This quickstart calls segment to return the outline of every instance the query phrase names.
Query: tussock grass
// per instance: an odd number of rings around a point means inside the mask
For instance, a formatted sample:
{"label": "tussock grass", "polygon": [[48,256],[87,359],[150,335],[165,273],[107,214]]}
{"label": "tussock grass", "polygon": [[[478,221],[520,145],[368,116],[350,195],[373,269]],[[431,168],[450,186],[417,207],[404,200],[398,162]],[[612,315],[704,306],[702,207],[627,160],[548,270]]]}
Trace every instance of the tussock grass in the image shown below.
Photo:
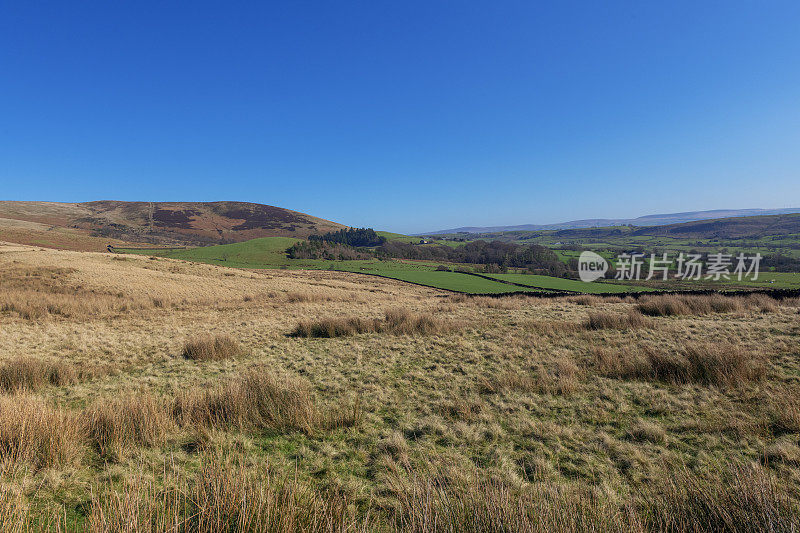
{"label": "tussock grass", "polygon": [[48,385],[62,386],[74,384],[92,376],[94,372],[83,370],[76,370],[75,365],[60,361],[47,361],[32,357],[21,357],[0,365],[0,389],[7,392],[21,390],[34,391]]}
{"label": "tussock grass", "polygon": [[417,482],[409,492],[401,497],[402,512],[397,516],[396,531],[427,533],[440,531],[474,533],[490,531],[559,532],[597,531],[620,532],[643,532],[646,528],[631,506],[620,508],[590,492],[552,485],[543,486],[533,490],[521,491],[499,481],[478,481],[467,487],[453,487],[436,480],[424,479]]}
{"label": "tussock grass", "polygon": [[234,339],[227,335],[217,335],[213,336],[205,336],[188,340],[184,344],[182,355],[184,358],[198,361],[206,361],[226,359],[239,355],[242,351],[239,345]]}
{"label": "tussock grass", "polygon": [[639,419],[629,429],[627,433],[630,438],[637,441],[645,441],[657,444],[664,443],[666,439],[666,432],[662,426],[656,422]]}
{"label": "tussock grass", "polygon": [[208,388],[196,388],[180,394],[175,399],[173,406],[173,416],[181,426],[220,428],[231,427],[241,429],[266,428],[312,432],[316,421],[316,409],[310,387],[306,381],[287,377],[278,378],[268,371],[250,371],[241,378]]}
{"label": "tussock grass", "polygon": [[369,521],[356,518],[345,497],[334,491],[319,492],[296,479],[281,477],[264,469],[250,470],[241,458],[225,459],[218,456],[201,457],[199,472],[190,480],[165,470],[161,480],[151,481],[140,477],[127,483],[120,489],[109,485],[92,498],[88,530],[93,533],[103,533],[181,531],[193,533],[227,532],[260,533],[299,531],[311,533],[354,533],[370,531]]}
{"label": "tussock grass", "polygon": [[356,395],[351,405],[343,404],[342,406],[331,409],[318,417],[318,426],[322,429],[329,430],[341,428],[357,427],[361,423],[363,416],[361,396]]}
{"label": "tussock grass", "polygon": [[767,372],[763,354],[749,351],[739,346],[731,344],[711,344],[701,343],[689,345],[679,351],[657,349],[648,346],[613,349],[599,348],[594,349],[597,369],[606,376],[627,379],[636,379],[666,382],[676,384],[696,383],[719,386],[729,386],[762,380]]}
{"label": "tussock grass", "polygon": [[552,337],[558,337],[579,332],[585,328],[585,325],[575,322],[551,320],[538,320],[525,321],[523,327],[540,335]]}
{"label": "tussock grass", "polygon": [[455,304],[467,304],[482,308],[508,310],[516,310],[540,304],[544,301],[538,298],[522,295],[505,296],[499,297],[477,296],[469,296],[461,294],[449,297],[448,301]]}
{"label": "tussock grass", "polygon": [[521,490],[498,481],[478,481],[466,486],[454,485],[435,479],[420,478],[401,497],[401,511],[396,518],[396,530],[424,533],[442,531],[477,532],[493,531],[558,532],[602,531],[609,532],[684,531],[701,532],[728,531],[760,532],[765,531],[785,532],[796,531],[800,522],[800,510],[791,500],[788,493],[768,471],[756,465],[731,466],[721,474],[698,475],[685,468],[678,468],[672,477],[659,478],[641,492],[629,503],[618,503],[596,492],[565,483],[548,483],[533,485]]}
{"label": "tussock grass", "polygon": [[778,309],[778,303],[771,297],[760,294],[749,295],[745,297],[739,296],[727,296],[720,294],[712,294],[710,295],[656,295],[642,297],[637,307],[640,312],[646,315],[657,316],[704,315],[714,313],[724,313],[751,310],[755,310],[763,312],[770,312]]}
{"label": "tussock grass", "polygon": [[113,316],[146,309],[168,307],[168,301],[164,298],[126,297],[119,294],[107,294],[83,290],[76,290],[75,294],[52,293],[24,290],[1,290],[0,295],[0,312],[12,313],[26,320],[36,321],[54,317],[77,319],[89,319],[102,316]]}
{"label": "tussock grass", "polygon": [[381,323],[379,319],[367,319],[351,317],[349,318],[327,318],[314,321],[304,321],[299,323],[290,335],[297,337],[324,338],[331,338],[355,335],[365,333],[375,333],[381,331]]}
{"label": "tussock grass", "polygon": [[787,433],[800,433],[800,393],[796,390],[783,390],[769,396],[767,402],[767,412],[766,416],[769,425],[774,434],[781,435]]}
{"label": "tussock grass", "polygon": [[647,491],[642,499],[641,512],[647,518],[648,530],[705,532],[722,531],[761,532],[765,531],[780,532],[796,531],[800,525],[800,515],[796,504],[791,501],[788,491],[765,469],[755,464],[729,466],[719,475],[697,475],[684,468],[678,470]]}
{"label": "tussock grass", "polygon": [[578,305],[587,306],[593,306],[598,305],[604,303],[604,298],[594,295],[590,295],[583,295],[569,296],[564,298],[564,301],[574,303]]}
{"label": "tussock grass", "polygon": [[554,360],[537,363],[531,371],[507,371],[494,376],[483,377],[478,382],[478,391],[483,394],[495,394],[513,392],[561,395],[568,395],[576,390],[581,374],[581,370],[572,359],[565,357],[559,357]]}
{"label": "tussock grass", "polygon": [[98,452],[102,458],[109,460],[121,460],[137,446],[153,446],[163,444],[169,431],[175,427],[164,400],[148,394],[139,394],[111,400],[107,399],[98,400],[86,410],[83,417],[89,442]]}
{"label": "tussock grass", "polygon": [[353,317],[345,318],[329,318],[312,321],[303,321],[299,323],[290,335],[296,337],[329,338],[348,336],[366,333],[389,333],[399,335],[432,334],[445,332],[452,329],[452,325],[430,313],[416,313],[403,309],[386,310],[384,319],[370,319]]}
{"label": "tussock grass", "polygon": [[0,493],[0,531],[8,533],[22,533],[29,531],[30,517],[22,495],[17,491],[11,490],[4,488]]}
{"label": "tussock grass", "polygon": [[395,334],[413,335],[414,334],[432,334],[445,332],[450,329],[448,324],[431,313],[415,313],[403,308],[397,308],[385,311],[385,318],[383,327],[385,331]]}
{"label": "tussock grass", "polygon": [[286,303],[309,303],[322,302],[331,300],[330,296],[324,294],[306,291],[289,291],[284,296]]}
{"label": "tussock grass", "polygon": [[41,399],[25,395],[0,396],[0,461],[18,467],[29,467],[35,470],[54,467],[65,467],[76,463],[82,454],[84,442],[81,425],[73,413],[62,408],[50,406]]}
{"label": "tussock grass", "polygon": [[621,330],[648,327],[653,326],[652,321],[648,319],[637,310],[630,310],[626,315],[605,311],[589,312],[586,324],[587,329],[593,330],[608,329],[617,329]]}

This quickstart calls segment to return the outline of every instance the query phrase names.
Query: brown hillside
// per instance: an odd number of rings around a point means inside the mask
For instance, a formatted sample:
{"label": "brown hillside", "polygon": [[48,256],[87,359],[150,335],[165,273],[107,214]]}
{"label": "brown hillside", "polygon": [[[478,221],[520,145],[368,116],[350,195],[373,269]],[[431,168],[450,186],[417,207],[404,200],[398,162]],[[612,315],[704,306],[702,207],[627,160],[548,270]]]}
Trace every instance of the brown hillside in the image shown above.
{"label": "brown hillside", "polygon": [[30,202],[0,201],[0,219],[5,219],[5,223],[0,223],[0,239],[19,242],[21,231],[19,221],[30,223],[25,229],[26,240],[30,243],[40,240],[40,233],[66,231],[75,235],[140,243],[195,245],[235,242],[262,237],[279,236],[305,237],[309,235],[340,229],[346,226],[302,213],[267,205],[243,202],[137,202],[103,201],[78,203]]}

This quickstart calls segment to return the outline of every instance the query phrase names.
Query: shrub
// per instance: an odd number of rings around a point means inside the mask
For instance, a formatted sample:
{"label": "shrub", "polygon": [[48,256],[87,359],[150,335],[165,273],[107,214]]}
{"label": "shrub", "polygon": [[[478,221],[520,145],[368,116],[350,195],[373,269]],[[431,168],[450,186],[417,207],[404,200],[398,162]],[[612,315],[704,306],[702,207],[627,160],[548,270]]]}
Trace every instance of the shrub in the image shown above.
{"label": "shrub", "polygon": [[237,342],[227,335],[217,335],[212,337],[207,336],[186,341],[183,348],[182,354],[183,358],[199,361],[219,360],[234,357],[240,354],[241,350]]}

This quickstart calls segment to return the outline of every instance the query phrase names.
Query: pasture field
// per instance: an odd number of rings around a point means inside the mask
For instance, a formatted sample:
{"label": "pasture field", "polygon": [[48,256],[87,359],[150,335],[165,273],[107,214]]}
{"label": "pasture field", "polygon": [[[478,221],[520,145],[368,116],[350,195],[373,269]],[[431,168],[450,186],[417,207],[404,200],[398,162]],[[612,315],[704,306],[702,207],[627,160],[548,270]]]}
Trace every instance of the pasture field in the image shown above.
{"label": "pasture field", "polygon": [[547,292],[538,288],[532,287],[521,287],[497,282],[476,276],[455,272],[443,272],[430,269],[402,270],[379,270],[369,271],[361,269],[361,273],[371,273],[389,278],[437,288],[471,294],[500,294],[518,292]]}
{"label": "pasture field", "polygon": [[595,294],[634,292],[645,290],[641,287],[630,285],[617,284],[600,281],[590,283],[586,283],[576,280],[557,278],[550,276],[523,274],[487,274],[487,276],[501,280],[543,289],[562,290]]}
{"label": "pasture field", "polygon": [[[538,292],[549,289],[579,291],[594,293],[626,292],[627,287],[608,284],[590,284],[546,276],[509,275],[497,275],[497,279],[523,284],[531,284],[530,289],[455,272],[435,271],[440,262],[430,261],[386,260],[353,260],[341,261],[290,259],[286,257],[285,250],[299,240],[282,237],[269,237],[231,244],[183,249],[131,249],[119,248],[117,252],[162,257],[240,268],[259,269],[283,269],[333,270],[371,274],[447,290],[472,294],[499,294],[517,292]],[[454,268],[459,265],[447,265]]]}
{"label": "pasture field", "polygon": [[2,245],[0,257],[0,531],[36,530],[110,532],[135,531],[616,531],[794,531],[800,526],[800,337],[798,299],[779,302],[766,297],[648,296],[640,300],[585,295],[555,298],[466,296],[378,277],[323,270],[247,270],[157,257],[46,250],[20,245]]}
{"label": "pasture field", "polygon": [[378,260],[355,260],[341,261],[290,259],[286,257],[285,250],[299,240],[279,237],[257,239],[233,244],[177,250],[150,250],[118,249],[122,253],[133,253],[220,265],[237,268],[264,269],[286,268],[316,270],[333,270],[371,274],[413,283],[459,292],[482,294],[489,294],[537,291],[454,272],[438,272],[434,270],[439,263],[422,261]]}

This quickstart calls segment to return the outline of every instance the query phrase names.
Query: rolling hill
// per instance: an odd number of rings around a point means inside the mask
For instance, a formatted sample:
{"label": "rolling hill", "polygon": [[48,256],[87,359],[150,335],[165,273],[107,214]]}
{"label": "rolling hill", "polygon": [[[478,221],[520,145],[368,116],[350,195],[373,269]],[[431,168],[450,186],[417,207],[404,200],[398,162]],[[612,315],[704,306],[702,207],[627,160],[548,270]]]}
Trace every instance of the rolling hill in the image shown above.
{"label": "rolling hill", "polygon": [[0,241],[3,237],[3,228],[11,228],[6,232],[19,238],[21,224],[29,234],[67,231],[75,235],[128,242],[180,245],[201,245],[237,242],[264,237],[289,237],[304,238],[308,235],[342,229],[344,225],[283,208],[249,202],[143,202],[99,201],[75,203],[0,201]]}
{"label": "rolling hill", "polygon": [[576,229],[631,225],[636,226],[656,226],[678,224],[688,222],[736,217],[748,217],[800,213],[800,208],[788,208],[784,209],[728,209],[648,215],[629,219],[591,219],[577,220],[553,224],[529,224],[510,226],[476,227],[463,227],[446,230],[441,230],[425,233],[419,235],[431,235],[461,233],[492,233],[514,231],[532,231]]}

